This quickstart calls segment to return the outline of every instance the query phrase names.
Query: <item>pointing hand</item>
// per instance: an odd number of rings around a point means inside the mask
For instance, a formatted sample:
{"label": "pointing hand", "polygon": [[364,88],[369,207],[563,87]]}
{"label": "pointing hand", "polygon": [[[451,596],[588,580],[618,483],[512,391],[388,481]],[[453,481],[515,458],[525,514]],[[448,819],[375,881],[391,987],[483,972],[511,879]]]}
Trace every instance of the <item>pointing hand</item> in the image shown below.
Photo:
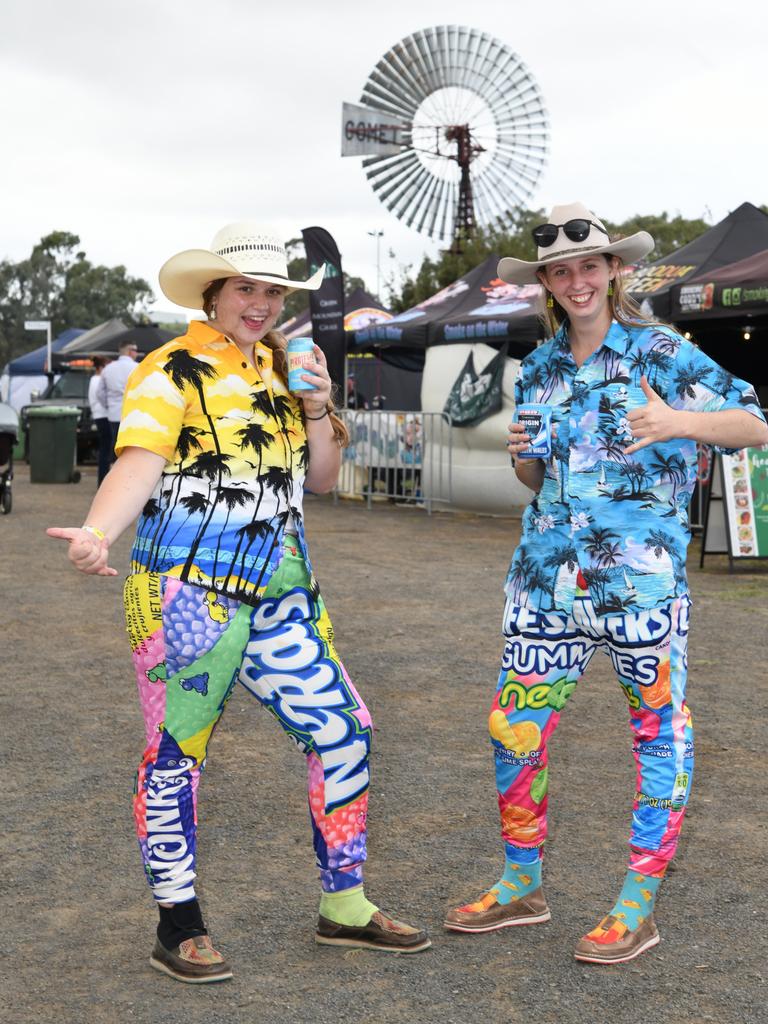
{"label": "pointing hand", "polygon": [[48,536],[69,541],[68,558],[75,568],[84,573],[106,576],[114,576],[118,574],[117,570],[107,565],[108,557],[109,542],[107,538],[101,539],[92,532],[79,528],[63,528],[53,527],[46,530]]}

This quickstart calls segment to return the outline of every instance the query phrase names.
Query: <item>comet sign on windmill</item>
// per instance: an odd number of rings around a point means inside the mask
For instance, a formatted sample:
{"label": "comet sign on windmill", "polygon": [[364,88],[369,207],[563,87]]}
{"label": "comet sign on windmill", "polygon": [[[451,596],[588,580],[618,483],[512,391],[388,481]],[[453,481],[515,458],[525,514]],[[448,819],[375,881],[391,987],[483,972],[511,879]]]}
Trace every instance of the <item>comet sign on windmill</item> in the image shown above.
{"label": "comet sign on windmill", "polygon": [[438,240],[449,241],[456,252],[479,224],[485,226],[508,219],[511,209],[525,205],[537,187],[546,162],[549,129],[546,110],[538,84],[519,56],[503,43],[478,29],[455,26],[439,26],[418,31],[398,42],[379,61],[366,82],[359,104],[342,104],[342,156],[363,156],[363,167],[376,195],[392,213],[416,230]]}

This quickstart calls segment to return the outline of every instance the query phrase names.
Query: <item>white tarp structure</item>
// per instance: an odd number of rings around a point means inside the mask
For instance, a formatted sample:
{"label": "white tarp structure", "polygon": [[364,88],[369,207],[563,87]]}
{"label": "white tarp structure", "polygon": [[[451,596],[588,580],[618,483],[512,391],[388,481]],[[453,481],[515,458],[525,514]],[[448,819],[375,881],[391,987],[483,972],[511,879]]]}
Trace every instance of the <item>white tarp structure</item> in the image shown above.
{"label": "white tarp structure", "polygon": [[[505,445],[510,423],[514,413],[514,383],[521,361],[511,358],[507,361],[502,386],[503,406],[500,412],[490,416],[476,426],[452,427],[452,505],[457,508],[486,513],[507,514],[529,503],[533,493],[517,480]],[[484,367],[496,355],[497,350],[483,343],[458,344],[432,346],[426,350],[421,393],[422,409],[426,412],[442,412],[446,400],[470,353],[477,367]],[[425,462],[442,456],[427,445],[422,456]],[[424,472],[422,480],[437,479],[440,474]]]}

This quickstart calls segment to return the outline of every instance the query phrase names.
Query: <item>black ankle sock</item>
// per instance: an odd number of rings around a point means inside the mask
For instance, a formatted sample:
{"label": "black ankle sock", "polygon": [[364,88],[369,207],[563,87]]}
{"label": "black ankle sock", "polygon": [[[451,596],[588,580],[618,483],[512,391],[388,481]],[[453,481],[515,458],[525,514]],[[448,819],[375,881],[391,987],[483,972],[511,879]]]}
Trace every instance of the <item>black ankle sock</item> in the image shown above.
{"label": "black ankle sock", "polygon": [[160,942],[166,949],[171,950],[187,939],[207,934],[197,899],[189,901],[169,907],[158,906],[160,917],[160,921],[157,928],[157,935]]}

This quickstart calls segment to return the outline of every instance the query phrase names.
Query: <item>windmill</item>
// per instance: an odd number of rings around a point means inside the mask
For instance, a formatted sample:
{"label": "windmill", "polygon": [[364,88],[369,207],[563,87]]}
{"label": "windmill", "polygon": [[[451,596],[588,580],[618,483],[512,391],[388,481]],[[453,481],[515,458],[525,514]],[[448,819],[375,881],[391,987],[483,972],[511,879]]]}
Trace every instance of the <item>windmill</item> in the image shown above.
{"label": "windmill", "polygon": [[497,39],[477,29],[455,26],[439,26],[417,31],[398,42],[379,60],[366,82],[359,104],[344,103],[342,117],[342,156],[362,155],[365,173],[380,201],[409,226],[435,240],[450,241],[455,252],[477,227],[505,221],[513,207],[523,206],[534,192],[545,165],[548,142],[548,119],[539,85],[518,55]]}

